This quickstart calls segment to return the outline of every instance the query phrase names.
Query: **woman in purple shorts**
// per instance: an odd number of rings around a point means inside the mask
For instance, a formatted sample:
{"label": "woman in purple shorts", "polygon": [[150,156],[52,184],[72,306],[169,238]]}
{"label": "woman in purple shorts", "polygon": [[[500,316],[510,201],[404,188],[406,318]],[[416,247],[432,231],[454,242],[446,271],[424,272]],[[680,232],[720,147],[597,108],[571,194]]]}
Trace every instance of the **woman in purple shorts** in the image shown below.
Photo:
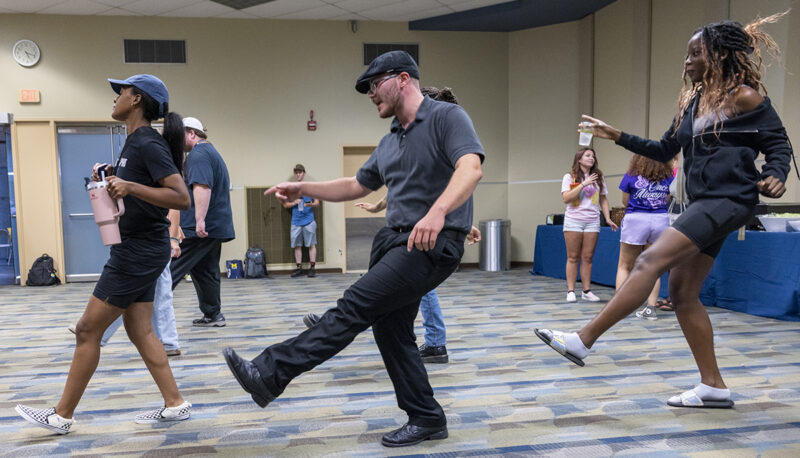
{"label": "woman in purple shorts", "polygon": [[[672,162],[663,163],[635,154],[632,158],[628,169],[619,186],[622,193],[623,204],[626,208],[620,234],[620,253],[616,279],[617,288],[621,287],[628,277],[639,254],[653,243],[669,225],[667,206],[670,185],[674,178],[671,166]],[[655,305],[660,287],[660,280],[657,281],[647,300],[646,306],[635,315],[640,318],[651,320],[657,319]]]}

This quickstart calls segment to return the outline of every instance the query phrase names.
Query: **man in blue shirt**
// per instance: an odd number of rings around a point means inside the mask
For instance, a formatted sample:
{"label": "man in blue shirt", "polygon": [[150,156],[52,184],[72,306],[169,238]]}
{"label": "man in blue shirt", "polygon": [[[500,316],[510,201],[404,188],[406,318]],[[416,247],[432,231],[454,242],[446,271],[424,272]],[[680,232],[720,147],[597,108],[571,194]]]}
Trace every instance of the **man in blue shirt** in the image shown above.
{"label": "man in blue shirt", "polygon": [[220,154],[208,140],[203,125],[197,118],[188,117],[183,119],[185,130],[185,149],[188,153],[184,169],[184,180],[191,196],[192,204],[189,210],[180,212],[180,225],[185,237],[181,242],[176,239],[171,240],[173,247],[180,243],[180,255],[171,262],[172,286],[173,290],[188,272],[190,273],[198,298],[203,317],[193,320],[193,325],[201,327],[218,327],[225,326],[226,322],[221,310],[220,281],[220,267],[221,244],[235,238],[230,199],[230,179],[226,165]]}
{"label": "man in blue shirt", "polygon": [[324,182],[285,182],[267,190],[283,202],[290,202],[304,195],[335,202],[359,199],[384,185],[388,187],[387,200],[391,203],[386,214],[386,226],[378,232],[373,243],[369,270],[344,292],[334,308],[328,310],[315,325],[292,339],[270,346],[252,361],[242,359],[229,347],[223,351],[228,366],[244,390],[263,408],[280,395],[293,378],[329,359],[347,346],[361,332],[372,326],[374,337],[395,390],[399,407],[408,414],[408,423],[384,435],[381,442],[386,447],[408,446],[430,439],[445,439],[448,435],[444,411],[435,398],[415,340],[413,327],[422,296],[443,282],[457,267],[463,254],[463,244],[472,222],[472,195],[482,175],[483,149],[468,115],[460,106],[424,97],[420,92],[418,67],[412,57],[404,51],[393,51],[377,57],[357,80],[356,91],[368,95],[382,119],[393,118],[389,132],[355,176]]}
{"label": "man in blue shirt", "polygon": [[[302,196],[297,199],[289,202],[284,202],[282,205],[286,208],[292,208],[292,213],[290,235],[290,240],[291,246],[294,250],[296,265],[296,269],[292,272],[291,277],[298,277],[303,274],[302,265],[302,247],[307,246],[309,254],[310,267],[308,273],[308,277],[315,277],[316,251],[316,229],[317,225],[314,216],[313,207],[318,207],[320,203],[318,199]],[[297,164],[293,170],[296,180],[302,182],[306,175],[306,170],[302,164]]]}

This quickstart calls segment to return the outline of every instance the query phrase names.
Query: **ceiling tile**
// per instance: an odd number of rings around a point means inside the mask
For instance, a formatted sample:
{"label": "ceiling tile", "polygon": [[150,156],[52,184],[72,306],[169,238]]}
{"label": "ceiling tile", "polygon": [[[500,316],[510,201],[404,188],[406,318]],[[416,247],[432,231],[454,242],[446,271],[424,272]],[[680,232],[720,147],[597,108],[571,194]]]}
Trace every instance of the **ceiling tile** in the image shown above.
{"label": "ceiling tile", "polygon": [[362,20],[360,21],[368,20],[368,18],[357,13],[349,12],[345,12],[345,13],[338,16],[335,16],[328,19],[331,20]]}
{"label": "ceiling tile", "polygon": [[135,3],[138,0],[91,0],[97,3],[115,7],[122,7],[127,4]]}
{"label": "ceiling tile", "polygon": [[374,20],[389,21],[407,21],[441,15],[451,13],[451,9],[442,5],[437,2],[432,2],[428,0],[409,0],[389,5],[364,11],[361,14]]}
{"label": "ceiling tile", "polygon": [[33,13],[46,8],[62,3],[65,0],[2,0],[2,7],[17,13]]}
{"label": "ceiling tile", "polygon": [[206,0],[202,2],[183,7],[166,13],[160,14],[160,16],[171,17],[218,17],[224,14],[238,11],[233,8]]}
{"label": "ceiling tile", "polygon": [[126,10],[119,8],[113,8],[109,10],[98,14],[98,15],[103,16],[140,16],[142,14],[131,11]]}
{"label": "ceiling tile", "polygon": [[203,0],[171,0],[167,1],[161,0],[139,0],[125,5],[124,4],[124,9],[145,15],[160,15],[187,6],[201,2]]}
{"label": "ceiling tile", "polygon": [[38,11],[39,14],[51,14],[74,15],[94,15],[111,9],[112,7],[88,0],[66,0],[66,1],[45,9]]}
{"label": "ceiling tile", "polygon": [[347,12],[347,11],[332,5],[325,5],[323,6],[317,7],[285,15],[279,16],[280,19],[297,19],[314,20],[321,19],[325,20],[333,18]]}
{"label": "ceiling tile", "polygon": [[269,18],[295,13],[305,10],[326,5],[322,0],[276,0],[272,2],[247,8],[240,11],[260,17]]}
{"label": "ceiling tile", "polygon": [[[366,10],[403,2],[404,0],[326,0],[327,2],[349,11],[357,13]],[[430,3],[436,3],[436,0],[430,0]]]}

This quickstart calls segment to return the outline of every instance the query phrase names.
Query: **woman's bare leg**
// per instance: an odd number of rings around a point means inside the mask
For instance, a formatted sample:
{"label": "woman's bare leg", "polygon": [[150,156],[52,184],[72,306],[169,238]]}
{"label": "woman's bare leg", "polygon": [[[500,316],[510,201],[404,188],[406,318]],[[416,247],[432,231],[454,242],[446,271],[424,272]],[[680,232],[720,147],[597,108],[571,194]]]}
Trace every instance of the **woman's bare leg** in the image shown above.
{"label": "woman's bare leg", "polygon": [[675,307],[676,316],[688,343],[700,372],[702,383],[715,388],[726,388],[717,364],[714,347],[713,336],[713,329],[708,314],[699,300],[699,294],[704,280],[713,265],[714,258],[702,253],[697,253],[693,257],[673,268],[670,273],[669,286],[670,296]]}
{"label": "woman's bare leg", "polygon": [[100,354],[100,342],[103,334],[108,327],[119,315],[123,313],[123,309],[111,305],[93,296],[92,295],[83,314],[76,326],[76,344],[71,365],[63,393],[56,407],[56,413],[65,418],[72,418],[74,411],[98,365]]}
{"label": "woman's bare leg", "polygon": [[582,285],[584,291],[591,290],[591,278],[593,257],[599,235],[599,232],[584,232],[581,252],[580,256],[581,260],[581,264],[580,268]]}
{"label": "woman's bare leg", "polygon": [[583,232],[565,231],[564,235],[567,254],[566,271],[566,278],[568,291],[574,291],[578,273],[578,265],[582,248],[583,238]]}
{"label": "woman's bare leg", "polygon": [[632,245],[625,243],[620,243],[620,252],[615,286],[618,291],[627,278],[633,268],[636,259],[642,251],[643,247],[642,245]]}
{"label": "woman's bare leg", "polygon": [[699,251],[692,241],[676,229],[670,227],[664,231],[657,241],[637,258],[634,268],[626,281],[601,311],[585,326],[578,333],[584,345],[589,349],[600,336],[615,324],[626,317],[643,303],[652,290],[656,280],[665,271],[676,265],[694,257]]}
{"label": "woman's bare leg", "polygon": [[136,347],[150,373],[164,398],[166,407],[173,407],[181,405],[184,401],[180,394],[172,372],[168,362],[165,350],[152,328],[151,319],[153,303],[149,302],[145,303],[139,302],[132,304],[126,311],[123,318],[126,331],[131,341]]}

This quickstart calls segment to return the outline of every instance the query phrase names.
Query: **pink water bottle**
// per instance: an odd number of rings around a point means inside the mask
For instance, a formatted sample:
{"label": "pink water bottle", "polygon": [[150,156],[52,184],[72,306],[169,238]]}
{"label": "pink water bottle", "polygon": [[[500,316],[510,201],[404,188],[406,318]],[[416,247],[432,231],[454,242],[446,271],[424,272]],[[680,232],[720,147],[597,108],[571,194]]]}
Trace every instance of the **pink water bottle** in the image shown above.
{"label": "pink water bottle", "polygon": [[105,179],[105,173],[101,173],[101,181],[91,182],[87,185],[95,221],[99,228],[103,244],[107,246],[121,243],[119,227],[119,217],[125,213],[123,199],[119,198],[115,200],[109,196],[107,188],[109,184]]}

